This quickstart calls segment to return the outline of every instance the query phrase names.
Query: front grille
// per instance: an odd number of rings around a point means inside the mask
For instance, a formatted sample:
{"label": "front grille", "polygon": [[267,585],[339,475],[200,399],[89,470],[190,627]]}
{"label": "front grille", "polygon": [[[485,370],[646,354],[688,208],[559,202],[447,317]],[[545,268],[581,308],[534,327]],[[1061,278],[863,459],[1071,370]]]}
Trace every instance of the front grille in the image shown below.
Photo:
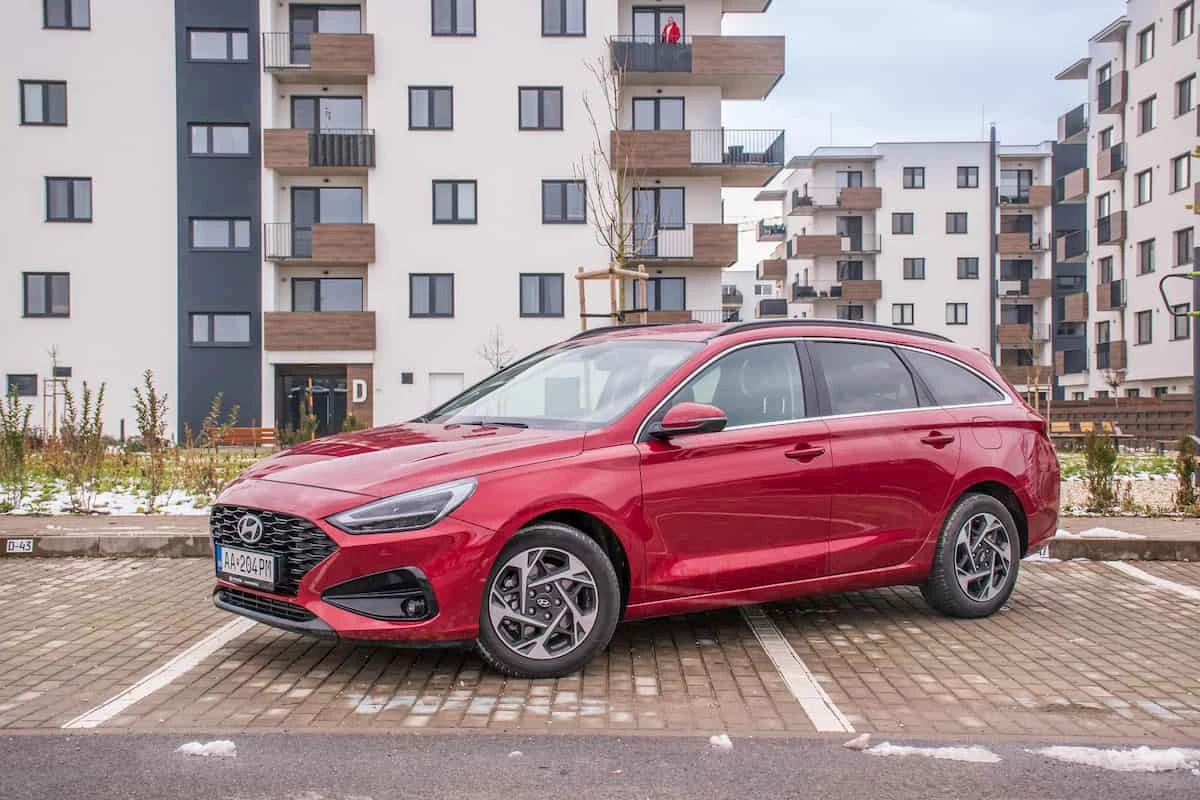
{"label": "front grille", "polygon": [[[282,556],[283,564],[274,592],[286,595],[295,595],[302,578],[316,565],[336,551],[337,545],[313,523],[303,518],[273,512],[241,507],[217,505],[212,508],[210,516],[210,529],[214,545],[222,545]],[[263,533],[261,540],[253,545],[246,545],[237,534],[237,523],[245,514],[253,514],[262,521]]]}
{"label": "front grille", "polygon": [[222,588],[218,592],[218,598],[229,605],[266,615],[295,622],[306,622],[316,618],[313,614],[302,607],[276,600],[233,589]]}

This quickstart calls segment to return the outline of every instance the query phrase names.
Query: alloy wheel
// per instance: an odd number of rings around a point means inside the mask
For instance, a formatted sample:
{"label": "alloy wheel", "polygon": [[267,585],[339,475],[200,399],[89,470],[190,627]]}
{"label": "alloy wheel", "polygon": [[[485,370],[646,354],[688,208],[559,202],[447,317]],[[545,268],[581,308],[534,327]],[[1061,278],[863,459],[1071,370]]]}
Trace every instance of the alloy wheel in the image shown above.
{"label": "alloy wheel", "polygon": [[489,588],[489,618],[493,629],[502,643],[513,652],[528,659],[545,660],[561,657],[577,649],[587,638],[596,622],[599,605],[595,578],[581,559],[561,549],[544,547],[525,550],[508,559],[497,572]]}
{"label": "alloy wheel", "polygon": [[1010,535],[1003,523],[995,516],[989,513],[980,513],[971,517],[958,531],[955,547],[955,566],[958,583],[964,593],[971,599],[978,602],[987,602],[1002,591],[1012,570],[1012,556]]}

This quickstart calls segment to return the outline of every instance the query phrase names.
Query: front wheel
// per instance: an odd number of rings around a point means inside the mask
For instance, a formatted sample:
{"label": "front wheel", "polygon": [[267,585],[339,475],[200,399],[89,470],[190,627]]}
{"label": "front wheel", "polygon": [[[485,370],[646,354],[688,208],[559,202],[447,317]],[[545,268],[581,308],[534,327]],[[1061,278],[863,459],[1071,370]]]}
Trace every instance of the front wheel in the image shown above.
{"label": "front wheel", "polygon": [[947,517],[940,535],[930,577],[921,588],[923,596],[932,607],[948,616],[974,618],[989,616],[1002,607],[1013,591],[1018,573],[1020,554],[1019,536],[1011,514],[1003,504],[993,497],[981,494],[969,494],[962,498]]}
{"label": "front wheel", "polygon": [[485,661],[500,672],[520,678],[561,677],[577,670],[608,645],[620,613],[620,585],[610,559],[596,542],[576,528],[558,523],[535,523],[518,534],[502,551],[490,573],[481,605],[478,647]]}

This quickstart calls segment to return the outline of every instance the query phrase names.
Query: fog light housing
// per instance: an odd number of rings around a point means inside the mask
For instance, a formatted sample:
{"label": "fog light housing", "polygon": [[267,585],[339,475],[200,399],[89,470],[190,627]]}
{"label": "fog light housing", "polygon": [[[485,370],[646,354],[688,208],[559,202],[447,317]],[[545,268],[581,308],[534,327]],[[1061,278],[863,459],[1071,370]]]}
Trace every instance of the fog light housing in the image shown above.
{"label": "fog light housing", "polygon": [[421,571],[415,568],[405,568],[373,574],[335,585],[324,592],[321,599],[328,604],[349,612],[374,619],[388,621],[422,621],[437,615],[437,605],[430,584]]}

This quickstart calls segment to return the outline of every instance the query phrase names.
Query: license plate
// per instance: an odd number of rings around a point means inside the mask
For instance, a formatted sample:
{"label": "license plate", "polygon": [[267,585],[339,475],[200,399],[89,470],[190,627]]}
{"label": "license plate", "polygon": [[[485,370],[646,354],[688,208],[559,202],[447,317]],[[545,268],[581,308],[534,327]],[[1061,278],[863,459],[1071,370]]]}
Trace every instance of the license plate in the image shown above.
{"label": "license plate", "polygon": [[279,567],[279,556],[272,555],[221,546],[217,546],[215,554],[216,558],[216,569],[218,577],[264,589],[273,590]]}

